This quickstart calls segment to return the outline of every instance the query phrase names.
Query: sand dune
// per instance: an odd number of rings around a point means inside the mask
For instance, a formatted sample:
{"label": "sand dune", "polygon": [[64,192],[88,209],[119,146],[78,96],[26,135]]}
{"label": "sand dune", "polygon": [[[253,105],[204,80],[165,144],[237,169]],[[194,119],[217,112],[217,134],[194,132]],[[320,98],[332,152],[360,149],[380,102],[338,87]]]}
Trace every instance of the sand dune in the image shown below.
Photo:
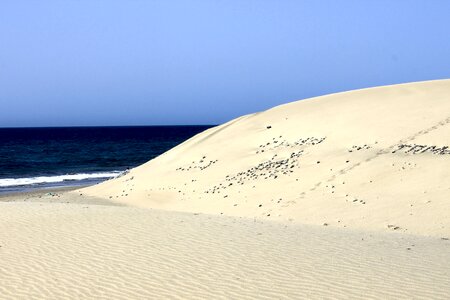
{"label": "sand dune", "polygon": [[140,207],[226,215],[340,227],[403,232],[444,237],[450,235],[450,151],[450,80],[439,80],[366,89],[324,96],[282,105],[260,113],[244,116],[201,133],[153,160],[132,170],[125,176],[82,190],[83,194]]}
{"label": "sand dune", "polygon": [[436,238],[428,238],[397,233],[377,234],[319,226],[289,225],[273,222],[258,222],[244,218],[182,213],[126,207],[66,203],[0,202],[0,282],[0,298],[5,299],[307,299],[447,299],[450,288],[449,274],[450,242]]}
{"label": "sand dune", "polygon": [[123,176],[92,187],[71,191],[38,192],[0,197],[0,299],[447,299],[450,292],[450,149],[450,79],[383,87],[342,93],[286,104],[263,112],[245,116],[208,130]]}

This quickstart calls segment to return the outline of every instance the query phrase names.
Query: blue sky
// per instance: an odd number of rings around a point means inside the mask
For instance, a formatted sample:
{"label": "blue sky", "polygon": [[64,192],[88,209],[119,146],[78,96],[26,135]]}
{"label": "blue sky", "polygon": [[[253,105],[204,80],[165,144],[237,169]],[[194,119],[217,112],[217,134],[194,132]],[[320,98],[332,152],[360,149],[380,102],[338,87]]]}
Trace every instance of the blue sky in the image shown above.
{"label": "blue sky", "polygon": [[373,86],[450,77],[450,1],[429,0],[305,1],[232,0],[150,1],[126,0],[32,1],[0,1],[0,126],[146,125],[163,124],[217,124],[247,113],[263,110],[282,103],[329,93]]}

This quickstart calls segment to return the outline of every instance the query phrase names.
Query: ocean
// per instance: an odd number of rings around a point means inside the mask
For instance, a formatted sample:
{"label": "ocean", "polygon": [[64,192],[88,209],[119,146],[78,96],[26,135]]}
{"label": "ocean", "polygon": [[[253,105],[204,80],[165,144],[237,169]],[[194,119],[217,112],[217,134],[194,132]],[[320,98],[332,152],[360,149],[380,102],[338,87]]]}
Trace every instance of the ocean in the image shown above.
{"label": "ocean", "polygon": [[94,184],[119,175],[127,169],[135,167],[146,162],[188,139],[213,126],[135,126],[131,127],[69,127],[47,128],[0,128],[0,194],[27,191],[39,189],[74,186],[80,186]]}

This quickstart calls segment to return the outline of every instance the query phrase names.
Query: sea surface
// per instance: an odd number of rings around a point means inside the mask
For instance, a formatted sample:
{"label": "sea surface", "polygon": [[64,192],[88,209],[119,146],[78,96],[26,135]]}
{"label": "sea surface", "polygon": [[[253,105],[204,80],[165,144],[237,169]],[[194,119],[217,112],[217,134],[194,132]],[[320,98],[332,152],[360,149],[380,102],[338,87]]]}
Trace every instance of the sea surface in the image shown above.
{"label": "sea surface", "polygon": [[213,126],[140,126],[138,127],[69,127],[47,128],[0,128],[0,194],[27,191],[35,189],[88,185],[97,183],[119,175],[127,169],[143,164],[193,136]]}

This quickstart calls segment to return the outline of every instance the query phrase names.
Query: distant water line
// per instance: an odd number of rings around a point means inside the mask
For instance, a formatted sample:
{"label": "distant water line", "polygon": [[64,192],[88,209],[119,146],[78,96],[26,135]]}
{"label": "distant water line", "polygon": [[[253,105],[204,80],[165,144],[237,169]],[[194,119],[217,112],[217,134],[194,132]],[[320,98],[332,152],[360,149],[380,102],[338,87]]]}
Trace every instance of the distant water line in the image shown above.
{"label": "distant water line", "polygon": [[161,154],[198,133],[212,127],[208,125],[200,125],[198,126],[144,126],[122,127],[70,127],[48,128],[0,128],[0,193],[5,193],[21,191],[38,188],[59,187],[78,185],[94,184],[119,175],[128,168],[132,168],[144,163]]}

